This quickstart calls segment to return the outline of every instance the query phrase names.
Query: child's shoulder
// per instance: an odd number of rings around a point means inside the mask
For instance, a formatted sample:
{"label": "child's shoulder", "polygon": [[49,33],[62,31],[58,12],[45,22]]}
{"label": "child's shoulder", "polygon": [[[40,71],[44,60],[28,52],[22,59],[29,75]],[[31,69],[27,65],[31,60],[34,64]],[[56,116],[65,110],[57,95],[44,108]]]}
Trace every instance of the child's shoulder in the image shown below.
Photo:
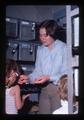
{"label": "child's shoulder", "polygon": [[15,85],[14,88],[15,89],[20,89],[20,86],[19,85]]}
{"label": "child's shoulder", "polygon": [[16,86],[12,86],[10,89],[10,94],[14,96],[16,93],[20,91],[20,89],[19,85],[14,85]]}
{"label": "child's shoulder", "polygon": [[20,91],[20,89],[19,85],[16,85],[12,87],[12,90],[16,91],[14,92]]}
{"label": "child's shoulder", "polygon": [[20,93],[20,89],[19,85],[15,85],[14,87],[14,91],[15,95]]}

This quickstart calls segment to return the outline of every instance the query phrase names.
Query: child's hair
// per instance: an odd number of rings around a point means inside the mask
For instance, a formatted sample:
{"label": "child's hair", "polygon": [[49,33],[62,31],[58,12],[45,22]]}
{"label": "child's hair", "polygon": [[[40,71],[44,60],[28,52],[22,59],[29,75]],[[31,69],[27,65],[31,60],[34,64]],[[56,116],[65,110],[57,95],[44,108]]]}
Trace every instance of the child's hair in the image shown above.
{"label": "child's hair", "polygon": [[12,81],[8,78],[10,78],[10,76],[12,69],[15,73],[16,71],[17,76],[16,74],[17,77],[19,73],[19,69],[17,64],[15,60],[11,59],[9,59],[6,64],[6,71],[5,75],[6,83],[6,87],[10,87],[13,83],[14,84],[15,80],[14,79],[14,83],[12,79]]}
{"label": "child's hair", "polygon": [[63,100],[68,100],[68,82],[67,84],[68,80],[67,82],[68,78],[67,80],[67,75],[63,75],[58,82],[58,91],[60,95],[60,98]]}

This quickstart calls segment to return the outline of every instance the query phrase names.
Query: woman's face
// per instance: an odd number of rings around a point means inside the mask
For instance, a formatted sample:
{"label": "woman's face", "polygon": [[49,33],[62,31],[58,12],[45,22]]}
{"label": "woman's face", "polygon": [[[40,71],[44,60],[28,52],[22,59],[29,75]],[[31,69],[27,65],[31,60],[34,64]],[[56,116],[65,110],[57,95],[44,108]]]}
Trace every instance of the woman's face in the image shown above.
{"label": "woman's face", "polygon": [[48,46],[46,47],[50,47],[54,41],[54,40],[51,36],[47,35],[46,34],[46,29],[44,28],[40,28],[39,33],[39,37],[43,45]]}

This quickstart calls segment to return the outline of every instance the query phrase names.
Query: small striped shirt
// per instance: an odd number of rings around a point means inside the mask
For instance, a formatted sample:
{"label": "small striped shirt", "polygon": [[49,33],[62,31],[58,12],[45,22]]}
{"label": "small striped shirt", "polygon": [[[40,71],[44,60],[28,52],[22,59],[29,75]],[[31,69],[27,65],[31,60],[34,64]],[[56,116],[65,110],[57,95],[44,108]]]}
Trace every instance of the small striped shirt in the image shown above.
{"label": "small striped shirt", "polygon": [[17,111],[15,103],[15,97],[11,95],[10,96],[10,92],[11,88],[6,88],[5,99],[5,110],[6,114],[17,114]]}

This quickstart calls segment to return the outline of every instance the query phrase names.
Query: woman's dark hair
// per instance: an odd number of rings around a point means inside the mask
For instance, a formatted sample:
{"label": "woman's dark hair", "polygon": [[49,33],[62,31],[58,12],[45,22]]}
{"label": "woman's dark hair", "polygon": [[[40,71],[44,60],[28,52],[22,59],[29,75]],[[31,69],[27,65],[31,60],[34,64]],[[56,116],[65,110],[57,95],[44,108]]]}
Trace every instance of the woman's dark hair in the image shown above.
{"label": "woman's dark hair", "polygon": [[[45,28],[46,30],[46,34],[52,37],[54,40],[59,39],[63,41],[63,33],[65,37],[65,35],[64,29],[60,26],[59,26],[55,20],[46,20],[44,21],[39,25],[39,30],[41,28]],[[65,39],[66,39],[67,38],[65,38]]]}

